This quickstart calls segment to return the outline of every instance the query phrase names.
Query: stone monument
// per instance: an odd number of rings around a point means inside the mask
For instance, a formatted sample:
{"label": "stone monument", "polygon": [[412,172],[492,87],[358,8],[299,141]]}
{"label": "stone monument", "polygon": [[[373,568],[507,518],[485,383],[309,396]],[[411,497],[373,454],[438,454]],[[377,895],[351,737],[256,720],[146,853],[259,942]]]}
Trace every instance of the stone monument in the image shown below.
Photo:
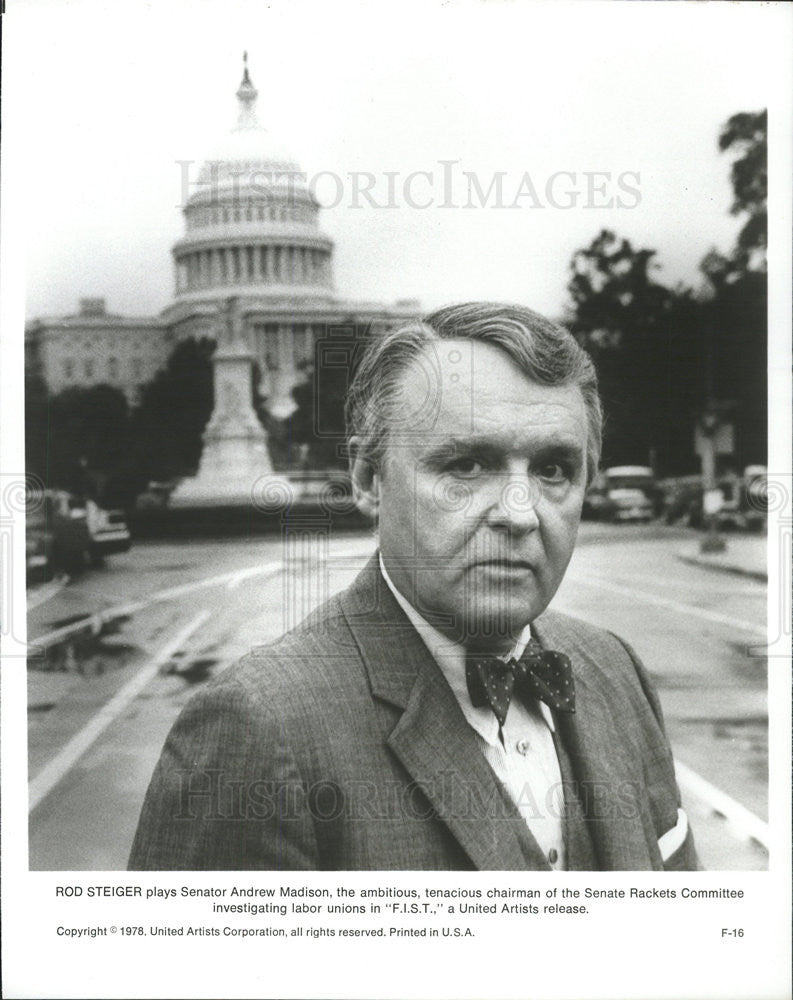
{"label": "stone monument", "polygon": [[203,436],[204,446],[197,475],[181,481],[170,497],[170,507],[205,507],[257,505],[257,497],[290,493],[289,483],[284,477],[274,475],[267,445],[267,436],[252,405],[252,370],[254,358],[242,318],[239,298],[231,297],[219,306],[217,346],[213,357],[214,409]]}

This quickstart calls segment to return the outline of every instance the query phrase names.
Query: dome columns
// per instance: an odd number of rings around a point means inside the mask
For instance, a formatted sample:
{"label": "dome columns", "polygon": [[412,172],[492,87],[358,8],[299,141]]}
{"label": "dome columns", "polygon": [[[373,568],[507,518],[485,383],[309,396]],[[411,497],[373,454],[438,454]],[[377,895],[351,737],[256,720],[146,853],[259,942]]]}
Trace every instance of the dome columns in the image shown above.
{"label": "dome columns", "polygon": [[319,230],[319,206],[298,166],[288,154],[274,146],[266,130],[258,122],[256,112],[258,93],[251,80],[246,61],[242,81],[237,92],[240,117],[229,134],[224,147],[201,167],[194,190],[184,207],[185,235],[173,248],[177,302],[216,302],[231,294],[326,299],[333,290],[332,267],[333,242]]}
{"label": "dome columns", "polygon": [[205,290],[216,289],[222,291],[238,285],[252,286],[260,293],[288,286],[309,294],[320,292],[324,294],[332,290],[330,259],[330,248],[324,242],[301,244],[261,241],[219,246],[199,246],[180,245],[174,249],[178,296]]}

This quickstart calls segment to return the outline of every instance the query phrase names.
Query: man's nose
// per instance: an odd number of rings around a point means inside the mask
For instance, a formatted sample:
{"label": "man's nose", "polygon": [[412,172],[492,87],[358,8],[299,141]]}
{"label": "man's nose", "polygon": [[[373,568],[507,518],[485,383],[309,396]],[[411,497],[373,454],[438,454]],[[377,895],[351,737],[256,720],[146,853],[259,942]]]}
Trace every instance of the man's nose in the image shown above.
{"label": "man's nose", "polygon": [[494,497],[488,512],[488,520],[491,526],[503,528],[515,532],[527,532],[535,529],[539,524],[537,508],[542,498],[541,486],[536,477],[524,470],[500,477],[494,484]]}

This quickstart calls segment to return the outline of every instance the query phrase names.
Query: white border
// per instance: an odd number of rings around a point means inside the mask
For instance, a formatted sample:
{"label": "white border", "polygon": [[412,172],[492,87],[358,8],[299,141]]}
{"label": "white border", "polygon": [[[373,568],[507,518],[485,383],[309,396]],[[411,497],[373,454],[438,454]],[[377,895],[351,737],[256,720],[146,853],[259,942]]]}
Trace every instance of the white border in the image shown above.
{"label": "white border", "polygon": [[[54,899],[55,883],[156,885],[247,884],[252,880],[236,877],[135,876],[118,873],[68,877],[27,872],[27,788],[19,720],[24,717],[25,677],[13,636],[4,640],[2,722],[4,978],[7,997],[187,996],[578,997],[781,997],[787,994],[789,959],[789,804],[790,662],[778,656],[770,659],[769,682],[772,736],[770,813],[771,869],[768,873],[705,873],[695,876],[563,875],[558,885],[741,887],[748,893],[736,922],[747,927],[746,939],[728,946],[712,931],[733,919],[734,910],[724,904],[704,903],[684,909],[654,902],[628,909],[617,903],[602,904],[603,919],[540,924],[500,922],[496,933],[482,925],[477,941],[372,943],[315,942],[314,946],[228,943],[211,950],[202,939],[188,946],[175,939],[148,942],[144,949],[53,940],[52,928],[65,912],[86,914],[85,920],[110,919],[111,909],[103,904],[83,910]],[[791,116],[790,8],[784,4],[711,4],[714,25],[737,7],[756,9],[752,17],[767,19],[767,47],[760,57],[778,67],[776,92],[770,95],[770,383],[771,471],[788,491],[788,503],[769,531],[769,616],[773,629],[779,593],[789,593],[789,568],[780,561],[786,517],[790,517],[790,348]],[[8,4],[4,42],[3,143],[2,318],[2,470],[22,469],[21,382],[25,292],[24,253],[26,238],[24,191],[25,104],[18,86],[21,62],[34,54],[14,51],[14,2]],[[317,874],[311,884],[459,885],[533,885],[537,877],[379,874],[374,878]],[[24,619],[23,535],[12,533],[14,622]],[[696,5],[669,4],[669,16],[681,17],[681,31],[696,20],[704,51],[719,38],[703,31]],[[150,923],[151,911],[131,902],[125,918]],[[185,44],[189,44],[189,17],[203,15],[200,4],[184,9]],[[416,31],[421,31],[421,7],[400,8],[416,20]],[[172,911],[193,920],[199,912],[191,905]],[[57,189],[57,175],[45,197],[69,196]],[[614,31],[613,13],[602,4],[605,19]],[[567,5],[575,18],[576,2]]]}

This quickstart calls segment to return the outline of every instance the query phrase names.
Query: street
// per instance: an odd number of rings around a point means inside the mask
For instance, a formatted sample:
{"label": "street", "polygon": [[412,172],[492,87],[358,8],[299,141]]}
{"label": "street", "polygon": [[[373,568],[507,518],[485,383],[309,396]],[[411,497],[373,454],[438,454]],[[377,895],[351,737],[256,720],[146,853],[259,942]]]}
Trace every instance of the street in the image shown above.
{"label": "street", "polygon": [[[30,867],[34,870],[123,870],[145,790],[166,734],[179,710],[200,685],[254,647],[295,624],[320,600],[349,583],[375,545],[371,536],[359,531],[327,538],[308,529],[292,534],[286,546],[278,535],[169,543],[142,542],[77,581],[33,589],[29,596],[29,683]],[[748,654],[748,647],[764,642],[766,603],[764,582],[683,563],[678,554],[697,537],[692,531],[661,526],[616,526],[584,523],[576,553],[553,606],[618,633],[633,646],[652,675],[660,693],[684,799],[706,869],[765,870],[769,855],[751,832],[767,820],[767,708],[765,660]],[[57,654],[36,656],[35,640],[80,619],[114,608],[124,611],[97,635],[59,646]],[[736,807],[733,815],[714,807],[717,792]]]}

